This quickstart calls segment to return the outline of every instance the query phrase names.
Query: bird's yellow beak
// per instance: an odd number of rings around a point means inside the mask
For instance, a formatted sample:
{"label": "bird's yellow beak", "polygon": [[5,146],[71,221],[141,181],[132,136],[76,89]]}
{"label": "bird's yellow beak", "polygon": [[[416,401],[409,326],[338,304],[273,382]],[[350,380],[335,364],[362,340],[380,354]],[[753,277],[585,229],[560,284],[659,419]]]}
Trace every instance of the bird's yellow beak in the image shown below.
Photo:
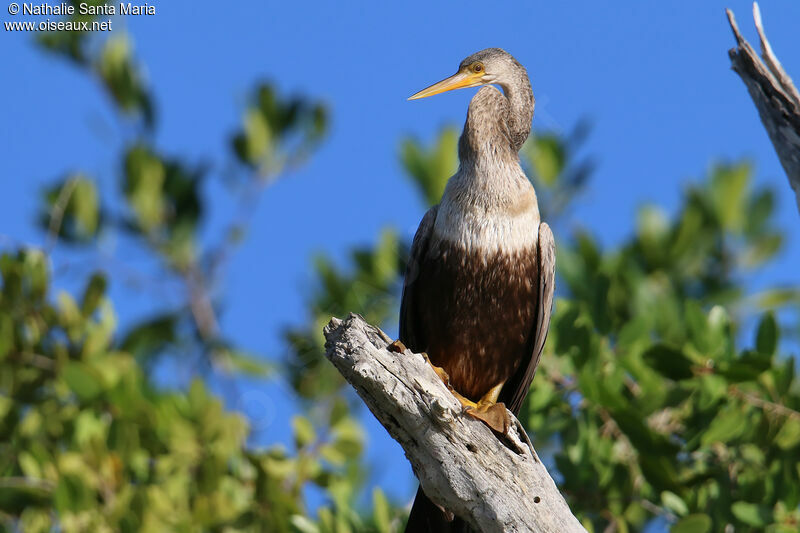
{"label": "bird's yellow beak", "polygon": [[461,71],[454,75],[424,89],[409,97],[408,100],[413,100],[428,97],[448,91],[456,89],[474,87],[483,84],[482,80],[483,72],[477,73]]}

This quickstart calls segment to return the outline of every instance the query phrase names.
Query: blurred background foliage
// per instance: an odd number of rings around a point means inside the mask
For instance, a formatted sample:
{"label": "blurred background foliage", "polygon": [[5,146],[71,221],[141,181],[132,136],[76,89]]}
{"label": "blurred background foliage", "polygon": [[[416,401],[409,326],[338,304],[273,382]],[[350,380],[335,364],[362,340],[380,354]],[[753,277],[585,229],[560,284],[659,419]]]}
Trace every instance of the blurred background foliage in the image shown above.
{"label": "blurred background foliage", "polygon": [[[217,326],[225,263],[245,235],[259,195],[291,166],[302,164],[326,136],[329,110],[311,97],[285,95],[273,84],[255,84],[239,130],[228,139],[236,179],[222,179],[240,208],[215,244],[199,237],[211,200],[203,194],[204,182],[219,174],[179,155],[163,154],[153,140],[158,124],[156,107],[128,38],[116,36],[98,42],[79,32],[44,34],[41,47],[72,62],[104,87],[130,137],[113,176],[93,176],[81,171],[66,173],[43,192],[39,219],[46,247],[7,249],[0,258],[0,527],[7,531],[246,531],[329,533],[402,531],[407,502],[390,502],[378,488],[366,499],[361,404],[323,357],[322,326],[332,317],[358,311],[371,322],[395,331],[400,285],[409,243],[394,228],[385,228],[372,244],[352,250],[345,266],[321,255],[312,259],[316,280],[307,300],[307,321],[284,328],[287,359],[273,362],[244,352]],[[642,207],[628,240],[604,250],[588,229],[570,224],[570,202],[589,179],[594,162],[579,153],[590,128],[580,123],[571,133],[540,133],[527,142],[520,155],[558,239],[558,296],[546,352],[521,418],[573,509],[589,531],[797,531],[800,526],[800,393],[792,351],[797,349],[799,287],[773,287],[754,294],[745,289],[749,275],[766,266],[781,248],[783,230],[773,224],[774,192],[752,187],[752,168],[746,163],[719,164],[685,189],[681,207],[673,214],[652,206]],[[85,272],[84,292],[74,296],[51,288],[52,267],[47,253],[54,245],[94,249],[107,234],[119,235],[151,257],[178,303],[173,306],[154,296],[151,317],[120,330],[105,288],[118,272]],[[294,446],[255,446],[248,440],[251,422],[231,410],[205,384],[215,376],[284,377],[304,407],[304,414],[293,419]],[[445,128],[430,146],[411,138],[400,141],[399,158],[424,206],[436,203],[456,164],[457,128]],[[187,388],[156,387],[153,371],[169,357],[198,374]],[[101,194],[100,179],[114,183],[114,199]],[[309,486],[324,494],[320,505],[309,503]]]}

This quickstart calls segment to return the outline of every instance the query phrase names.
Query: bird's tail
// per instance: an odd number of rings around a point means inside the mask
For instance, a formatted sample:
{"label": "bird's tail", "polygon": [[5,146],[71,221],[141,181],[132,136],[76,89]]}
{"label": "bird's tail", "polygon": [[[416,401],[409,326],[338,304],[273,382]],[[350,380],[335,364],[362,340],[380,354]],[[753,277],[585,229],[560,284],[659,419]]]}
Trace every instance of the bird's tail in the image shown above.
{"label": "bird's tail", "polygon": [[417,492],[408,520],[404,533],[467,533],[472,530],[460,519],[457,517],[449,521],[446,514],[425,495],[420,487]]}

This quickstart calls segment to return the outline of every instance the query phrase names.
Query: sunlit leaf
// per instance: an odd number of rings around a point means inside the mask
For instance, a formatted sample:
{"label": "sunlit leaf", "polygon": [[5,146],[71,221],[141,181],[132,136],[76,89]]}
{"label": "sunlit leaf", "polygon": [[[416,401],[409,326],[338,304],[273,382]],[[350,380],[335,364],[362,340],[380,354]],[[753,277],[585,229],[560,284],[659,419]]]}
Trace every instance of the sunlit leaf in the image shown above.
{"label": "sunlit leaf", "polygon": [[778,433],[775,437],[775,444],[783,450],[788,450],[793,448],[800,444],[800,420],[796,415],[785,419]]}
{"label": "sunlit leaf", "polygon": [[84,400],[91,400],[103,390],[97,376],[84,364],[79,362],[70,362],[63,368],[63,378],[72,391]]}
{"label": "sunlit leaf", "polygon": [[296,416],[292,418],[292,426],[294,435],[295,443],[298,448],[301,448],[310,444],[316,439],[316,433],[312,424],[307,418],[300,416]]}
{"label": "sunlit leaf", "polygon": [[455,172],[457,165],[457,131],[453,128],[446,128],[439,135],[436,142],[431,147],[426,149],[421,143],[414,139],[408,138],[401,142],[400,158],[405,169],[412,178],[422,194],[426,205],[432,205],[439,202],[448,179]]}
{"label": "sunlit leaf", "polygon": [[755,527],[762,527],[771,522],[771,512],[763,506],[753,503],[741,501],[737,501],[732,505],[731,509],[734,516],[746,524]]}
{"label": "sunlit leaf", "polygon": [[707,533],[711,530],[712,522],[710,517],[705,514],[692,514],[683,518],[674,525],[670,530],[671,533]]}

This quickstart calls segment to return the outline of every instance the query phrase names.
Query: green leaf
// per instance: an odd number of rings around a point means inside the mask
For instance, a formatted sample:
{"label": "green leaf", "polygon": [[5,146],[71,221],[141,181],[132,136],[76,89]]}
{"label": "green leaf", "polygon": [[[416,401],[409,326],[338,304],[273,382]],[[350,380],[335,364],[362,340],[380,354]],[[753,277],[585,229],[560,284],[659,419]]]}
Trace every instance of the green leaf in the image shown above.
{"label": "green leaf", "polygon": [[745,524],[756,527],[763,527],[772,522],[772,514],[770,510],[763,506],[751,502],[738,501],[733,504],[731,508],[733,515]]}
{"label": "green leaf", "polygon": [[6,314],[0,314],[0,361],[6,358],[14,346],[14,325],[12,317]]}
{"label": "green leaf", "polygon": [[262,360],[258,357],[240,350],[225,347],[216,352],[216,356],[220,364],[234,371],[251,376],[264,378],[270,376],[274,368],[268,361]]}
{"label": "green leaf", "polygon": [[796,417],[787,417],[778,433],[775,437],[774,441],[777,446],[784,450],[788,450],[797,446],[800,441],[800,420]]}
{"label": "green leaf", "polygon": [[757,295],[757,302],[759,307],[763,309],[771,309],[793,304],[797,305],[800,304],[800,290],[793,287],[782,287],[765,290]]}
{"label": "green leaf", "polygon": [[408,138],[401,141],[400,158],[405,169],[410,175],[420,190],[427,205],[432,205],[438,203],[441,197],[448,179],[452,176],[457,167],[457,144],[458,136],[455,128],[449,127],[441,131],[436,141],[432,146],[427,148],[415,139]]}
{"label": "green leaf", "polygon": [[661,496],[662,504],[679,516],[685,516],[688,512],[688,508],[685,502],[675,493],[668,491],[662,491]]}
{"label": "green leaf", "polygon": [[777,347],[778,333],[778,328],[773,312],[768,312],[762,318],[757,329],[756,344],[757,350],[761,353],[767,355],[773,355]]}
{"label": "green leaf", "polygon": [[379,533],[392,533],[391,524],[390,507],[385,495],[380,488],[375,488],[373,491],[373,514],[376,527]]}
{"label": "green leaf", "polygon": [[87,179],[78,179],[71,200],[70,208],[77,224],[80,228],[79,232],[84,235],[91,236],[95,234],[98,228],[99,212],[99,205],[98,194],[94,182]]}
{"label": "green leaf", "polygon": [[664,260],[664,257],[668,250],[665,244],[670,232],[670,226],[669,219],[665,211],[661,207],[649,205],[642,208],[638,211],[637,218],[637,234],[642,247],[643,253],[647,256],[649,261],[659,263]]}
{"label": "green leaf", "polygon": [[272,135],[269,126],[262,113],[256,109],[249,109],[244,117],[243,158],[249,163],[255,165],[264,159],[271,148]]}
{"label": "green leaf", "polygon": [[707,410],[724,398],[727,392],[728,382],[723,377],[713,374],[706,374],[700,376],[696,384],[700,390],[700,395],[697,403],[699,410]]}
{"label": "green leaf", "polygon": [[101,274],[95,273],[91,277],[87,285],[82,298],[81,311],[83,316],[87,317],[94,313],[106,291],[107,283],[105,276]]}
{"label": "green leaf", "polygon": [[85,242],[93,238],[98,232],[100,224],[100,205],[98,192],[94,181],[82,174],[75,174],[69,176],[59,183],[45,190],[44,198],[46,203],[40,216],[41,224],[44,230],[48,232],[55,231],[56,235],[68,242]]}
{"label": "green leaf", "polygon": [[715,442],[729,443],[744,433],[746,426],[742,411],[734,406],[731,406],[721,411],[714,419],[706,432],[702,434],[701,443],[706,446]]}
{"label": "green leaf", "polygon": [[133,57],[132,44],[125,33],[113,35],[103,42],[99,58],[95,66],[97,72],[120,110],[127,114],[141,116],[149,127],[155,119],[150,96],[146,89],[142,74]]}
{"label": "green leaf", "polygon": [[744,221],[746,193],[751,175],[751,169],[749,165],[741,164],[736,166],[718,166],[713,170],[711,180],[711,190],[714,206],[718,216],[724,228],[737,231],[743,227]]}
{"label": "green leaf", "polygon": [[177,340],[178,315],[168,313],[139,323],[126,335],[121,343],[121,348],[138,358],[149,359],[157,355],[168,346]]}
{"label": "green leaf", "polygon": [[345,463],[347,459],[345,455],[339,450],[334,446],[330,444],[326,444],[319,447],[319,455],[324,459],[333,465],[337,466],[341,466]]}
{"label": "green leaf", "polygon": [[667,378],[677,381],[687,379],[693,377],[692,366],[692,362],[679,350],[665,344],[657,344],[647,350],[643,355],[644,360],[652,367]]}
{"label": "green leaf", "polygon": [[48,259],[42,251],[35,249],[27,249],[23,255],[23,262],[24,284],[30,293],[30,297],[38,299],[43,297],[47,293],[49,278],[49,274]]}
{"label": "green leaf", "polygon": [[146,232],[151,232],[164,221],[166,206],[164,195],[164,186],[166,178],[166,170],[162,161],[143,146],[139,145],[129,149],[125,159],[125,174],[124,191],[128,202],[134,213],[136,224]]}
{"label": "green leaf", "polygon": [[710,517],[705,514],[692,514],[683,518],[670,529],[671,533],[706,533],[711,531],[712,522]]}
{"label": "green leaf", "polygon": [[62,377],[72,391],[80,398],[84,400],[90,400],[99,395],[102,390],[101,382],[85,364],[77,361],[70,361],[64,367],[62,373]]}
{"label": "green leaf", "polygon": [[17,459],[22,473],[27,477],[36,479],[42,476],[40,465],[33,455],[23,450],[19,452]]}
{"label": "green leaf", "polygon": [[306,517],[301,515],[293,515],[290,519],[291,526],[293,531],[297,533],[320,533],[320,531],[316,524],[313,521]]}
{"label": "green leaf", "polygon": [[101,443],[105,440],[107,423],[97,416],[91,411],[83,411],[75,418],[75,425],[74,442],[79,448],[84,448],[93,442]]}
{"label": "green leaf", "polygon": [[276,175],[288,165],[294,165],[302,162],[323,137],[327,129],[328,118],[325,106],[297,97],[281,98],[270,84],[260,84],[256,89],[251,103],[244,113],[241,130],[234,135],[231,142],[234,153],[241,162],[257,170],[257,177],[262,180]]}
{"label": "green leaf", "polygon": [[352,418],[349,417],[342,420],[332,428],[332,434],[335,448],[348,458],[355,458],[360,454],[363,447],[364,437],[363,428]]}
{"label": "green leaf", "polygon": [[293,417],[291,422],[296,446],[302,448],[314,442],[316,438],[316,433],[312,424],[311,421],[304,417],[300,416]]}
{"label": "green leaf", "polygon": [[782,247],[784,240],[784,236],[776,233],[767,234],[761,235],[753,242],[747,248],[741,255],[741,260],[744,266],[749,267],[756,267],[762,264],[766,261],[774,256]]}
{"label": "green leaf", "polygon": [[554,135],[542,135],[534,138],[533,144],[526,145],[525,155],[527,155],[538,177],[546,186],[551,187],[556,184],[556,181],[563,171],[566,163],[566,149],[561,139]]}

